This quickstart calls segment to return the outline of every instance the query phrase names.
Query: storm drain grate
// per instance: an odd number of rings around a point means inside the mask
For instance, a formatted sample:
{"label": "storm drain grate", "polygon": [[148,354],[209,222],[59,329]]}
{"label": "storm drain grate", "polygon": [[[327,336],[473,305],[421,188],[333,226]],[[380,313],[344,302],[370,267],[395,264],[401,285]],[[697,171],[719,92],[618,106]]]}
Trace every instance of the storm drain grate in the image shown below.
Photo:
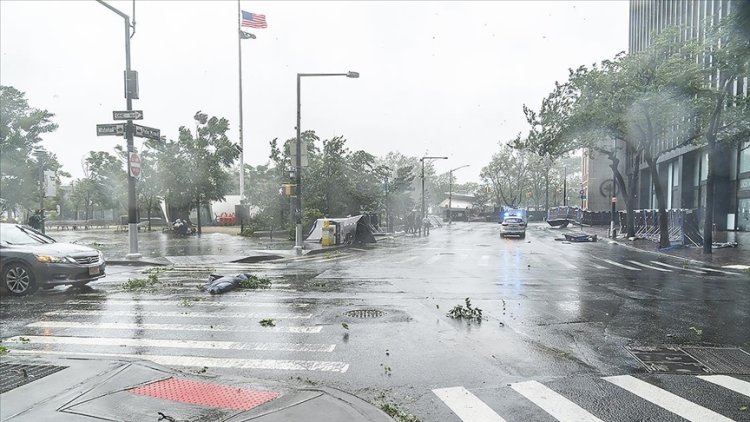
{"label": "storm drain grate", "polygon": [[7,392],[21,386],[32,382],[67,368],[66,366],[38,365],[6,364],[0,364],[0,394]]}
{"label": "storm drain grate", "polygon": [[706,366],[680,349],[672,347],[627,347],[627,349],[649,372],[687,374],[708,373],[711,371]]}
{"label": "storm drain grate", "polygon": [[721,374],[742,375],[750,375],[750,354],[739,348],[692,347],[681,347],[684,351],[708,367],[712,372]]}
{"label": "storm drain grate", "polygon": [[346,311],[344,314],[350,317],[365,319],[376,318],[381,317],[385,314],[383,311],[371,309],[361,309],[359,310],[354,310]]}

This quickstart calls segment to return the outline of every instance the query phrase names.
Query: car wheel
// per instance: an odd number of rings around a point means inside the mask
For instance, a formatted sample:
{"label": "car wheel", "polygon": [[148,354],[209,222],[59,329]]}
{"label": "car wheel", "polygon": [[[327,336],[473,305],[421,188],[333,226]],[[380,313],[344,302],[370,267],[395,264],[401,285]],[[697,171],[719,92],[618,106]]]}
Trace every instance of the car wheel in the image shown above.
{"label": "car wheel", "polygon": [[14,262],[5,266],[2,273],[2,283],[4,288],[10,295],[21,296],[33,293],[38,289],[38,285],[33,274],[28,266],[20,262]]}
{"label": "car wheel", "polygon": [[520,237],[521,239],[525,239],[525,233],[523,234],[521,234]]}

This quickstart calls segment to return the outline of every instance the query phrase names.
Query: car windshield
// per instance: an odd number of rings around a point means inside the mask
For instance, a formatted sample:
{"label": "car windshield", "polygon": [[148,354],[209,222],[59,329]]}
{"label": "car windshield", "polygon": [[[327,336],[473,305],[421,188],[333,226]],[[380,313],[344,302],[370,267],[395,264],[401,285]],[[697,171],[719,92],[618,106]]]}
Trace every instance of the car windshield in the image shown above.
{"label": "car windshield", "polygon": [[15,225],[7,225],[3,224],[0,233],[0,243],[8,245],[25,245],[44,244],[55,243],[54,239],[28,227],[26,227]]}

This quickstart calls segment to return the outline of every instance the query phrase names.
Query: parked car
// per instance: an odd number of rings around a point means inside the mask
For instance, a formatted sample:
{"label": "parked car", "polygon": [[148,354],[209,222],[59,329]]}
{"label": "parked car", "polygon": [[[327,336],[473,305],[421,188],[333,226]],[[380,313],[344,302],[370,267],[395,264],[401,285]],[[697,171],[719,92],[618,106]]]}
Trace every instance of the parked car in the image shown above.
{"label": "parked car", "polygon": [[527,225],[523,218],[514,216],[504,218],[501,224],[501,238],[509,235],[518,236],[521,238],[525,238],[526,230]]}
{"label": "parked car", "polygon": [[94,280],[104,277],[106,264],[103,254],[98,250],[80,245],[57,242],[52,238],[28,226],[0,222],[0,288],[12,295],[19,296],[34,293],[39,287],[50,288],[59,285],[67,285],[82,286]]}

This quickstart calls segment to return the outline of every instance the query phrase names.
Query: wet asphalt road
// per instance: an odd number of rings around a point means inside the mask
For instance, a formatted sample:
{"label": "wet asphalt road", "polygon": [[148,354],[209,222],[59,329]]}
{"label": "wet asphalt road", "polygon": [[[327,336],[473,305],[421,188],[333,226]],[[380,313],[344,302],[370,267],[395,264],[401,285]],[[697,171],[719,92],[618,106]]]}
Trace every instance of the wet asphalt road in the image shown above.
{"label": "wet asphalt road", "polygon": [[[682,420],[654,391],[639,391],[638,379],[676,395],[667,399],[691,410],[680,398],[703,408],[711,421],[722,415],[735,420],[750,420],[750,396],[690,375],[647,374],[625,346],[704,345],[750,348],[750,276],[733,271],[717,271],[603,242],[569,245],[552,239],[560,233],[532,224],[526,239],[501,239],[497,223],[459,223],[432,231],[430,237],[398,237],[367,248],[251,264],[195,264],[188,261],[157,274],[159,281],[151,290],[133,292],[121,289],[128,278],[144,278],[143,269],[109,266],[107,276],[84,291],[60,288],[20,299],[2,298],[0,332],[11,353],[86,354],[93,356],[135,356],[209,375],[231,374],[299,386],[323,384],[349,391],[375,402],[387,401],[425,421],[491,421],[495,414],[507,421],[582,420]],[[227,274],[251,272],[274,282],[269,290],[238,290],[214,297],[197,290],[210,272]],[[445,312],[468,299],[485,314],[482,324],[450,319]],[[374,319],[346,316],[345,311],[374,310]],[[259,320],[273,318],[276,327],[261,327]],[[750,377],[739,375],[732,379],[750,381]]]}

